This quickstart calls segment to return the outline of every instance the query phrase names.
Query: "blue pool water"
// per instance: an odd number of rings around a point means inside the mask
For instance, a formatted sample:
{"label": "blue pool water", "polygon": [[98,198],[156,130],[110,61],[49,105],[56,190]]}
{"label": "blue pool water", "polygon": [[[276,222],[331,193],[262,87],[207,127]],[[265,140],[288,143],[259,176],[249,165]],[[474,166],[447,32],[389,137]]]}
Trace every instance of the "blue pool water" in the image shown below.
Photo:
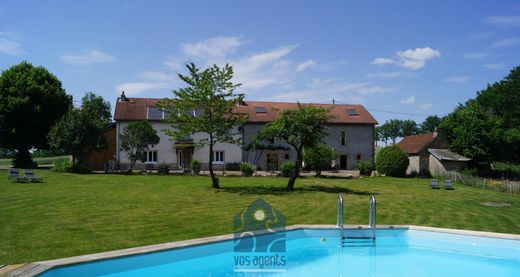
{"label": "blue pool water", "polygon": [[[378,230],[375,246],[370,243],[359,244],[354,242],[347,247],[339,247],[340,241],[337,229],[302,229],[286,232],[286,250],[277,257],[265,261],[272,262],[263,267],[258,264],[246,266],[237,262],[243,253],[234,252],[234,244],[232,240],[178,249],[55,268],[43,273],[44,277],[59,276],[238,276],[520,276],[520,241],[412,230],[398,229]],[[357,231],[349,230],[346,235]]]}

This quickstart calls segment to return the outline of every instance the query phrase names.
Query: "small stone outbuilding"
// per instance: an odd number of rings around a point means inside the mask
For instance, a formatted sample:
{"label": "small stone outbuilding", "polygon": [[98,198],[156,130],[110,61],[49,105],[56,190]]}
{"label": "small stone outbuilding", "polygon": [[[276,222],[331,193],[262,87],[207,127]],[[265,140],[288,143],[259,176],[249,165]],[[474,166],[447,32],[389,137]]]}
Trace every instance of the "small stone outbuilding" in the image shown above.
{"label": "small stone outbuilding", "polygon": [[424,176],[431,175],[444,175],[450,171],[462,171],[471,159],[450,151],[447,147],[448,146],[447,135],[445,130],[440,129],[430,133],[408,136],[402,139],[397,145],[408,155],[409,163],[406,174],[409,175],[420,175]]}

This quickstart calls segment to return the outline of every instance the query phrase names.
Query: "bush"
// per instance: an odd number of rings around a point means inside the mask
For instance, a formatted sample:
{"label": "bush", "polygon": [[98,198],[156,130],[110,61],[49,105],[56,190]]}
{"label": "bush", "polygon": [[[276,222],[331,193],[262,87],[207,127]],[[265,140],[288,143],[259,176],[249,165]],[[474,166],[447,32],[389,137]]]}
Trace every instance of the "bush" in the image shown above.
{"label": "bush", "polygon": [[170,166],[169,164],[165,163],[160,163],[162,164],[158,164],[157,168],[158,174],[169,174]]}
{"label": "bush", "polygon": [[281,167],[281,172],[284,177],[290,177],[294,171],[295,169],[295,163],[293,162],[286,162],[288,163],[284,163]]}
{"label": "bush", "polygon": [[243,162],[241,163],[240,164],[240,170],[244,176],[252,176],[255,170],[255,166],[249,163]]}
{"label": "bush", "polygon": [[241,163],[235,162],[233,163],[227,163],[226,166],[226,170],[231,171],[241,171]]}
{"label": "bush", "polygon": [[331,165],[332,161],[338,159],[338,153],[332,147],[322,144],[312,148],[305,149],[304,156],[304,160],[307,166],[311,169],[316,171],[316,176],[320,176],[322,170],[326,170],[331,169]]}
{"label": "bush", "polygon": [[90,168],[86,166],[82,165],[74,165],[69,168],[68,172],[75,173],[86,174],[91,172]]}
{"label": "bush", "polygon": [[67,159],[58,159],[53,162],[52,170],[55,172],[63,173],[70,172],[71,166],[71,164],[69,160]]}
{"label": "bush", "polygon": [[393,146],[385,147],[378,154],[376,161],[376,166],[378,173],[387,175],[388,176],[401,177],[405,175],[409,162],[407,155],[396,145]]}
{"label": "bush", "polygon": [[200,161],[196,160],[193,160],[191,163],[192,171],[193,169],[194,174],[197,174],[198,175],[201,169],[201,165]]}
{"label": "bush", "polygon": [[359,170],[361,175],[370,176],[373,169],[373,165],[371,160],[361,161],[361,160],[356,163],[356,169]]}
{"label": "bush", "polygon": [[478,176],[478,169],[476,168],[465,168],[462,172],[462,174],[470,176],[474,176],[474,177]]}

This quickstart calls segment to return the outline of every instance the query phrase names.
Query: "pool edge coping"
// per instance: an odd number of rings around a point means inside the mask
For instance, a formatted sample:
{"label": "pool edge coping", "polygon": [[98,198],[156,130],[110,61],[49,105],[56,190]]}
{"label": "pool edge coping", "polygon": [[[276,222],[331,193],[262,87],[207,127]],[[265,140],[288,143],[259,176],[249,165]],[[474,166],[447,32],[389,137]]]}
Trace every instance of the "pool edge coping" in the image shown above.
{"label": "pool edge coping", "polygon": [[[234,238],[234,234],[220,235],[200,238],[150,245],[123,249],[84,255],[63,258],[36,262],[29,263],[23,266],[5,274],[4,277],[17,277],[34,276],[56,267],[92,262],[107,259],[158,252],[187,247],[230,240]],[[423,231],[463,235],[501,239],[520,240],[520,235],[504,233],[443,228],[411,225],[378,225],[376,229],[401,229]],[[322,225],[301,224],[288,226],[275,231],[292,231],[302,229],[336,229],[337,225]],[[343,229],[372,229],[364,225],[345,225]]]}

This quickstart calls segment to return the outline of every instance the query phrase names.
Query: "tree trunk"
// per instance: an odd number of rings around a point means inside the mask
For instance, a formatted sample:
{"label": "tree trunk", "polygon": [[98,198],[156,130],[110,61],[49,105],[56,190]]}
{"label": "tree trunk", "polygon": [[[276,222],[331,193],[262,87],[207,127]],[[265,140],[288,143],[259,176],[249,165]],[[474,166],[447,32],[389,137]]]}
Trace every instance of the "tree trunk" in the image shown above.
{"label": "tree trunk", "polygon": [[135,165],[136,161],[135,160],[131,161],[133,160],[130,161],[130,166],[128,170],[128,173],[132,173],[133,169]]}
{"label": "tree trunk", "polygon": [[219,187],[220,189],[218,177],[217,179],[213,171],[213,162],[214,158],[213,147],[213,138],[211,134],[210,136],[209,150],[210,154],[209,159],[209,163],[208,165],[211,178],[212,182],[212,187],[218,189]]}
{"label": "tree trunk", "polygon": [[287,190],[294,190],[294,186],[296,178],[299,176],[300,166],[302,162],[302,153],[301,149],[297,149],[297,158],[295,163],[295,167],[293,172],[289,179],[287,187]]}

